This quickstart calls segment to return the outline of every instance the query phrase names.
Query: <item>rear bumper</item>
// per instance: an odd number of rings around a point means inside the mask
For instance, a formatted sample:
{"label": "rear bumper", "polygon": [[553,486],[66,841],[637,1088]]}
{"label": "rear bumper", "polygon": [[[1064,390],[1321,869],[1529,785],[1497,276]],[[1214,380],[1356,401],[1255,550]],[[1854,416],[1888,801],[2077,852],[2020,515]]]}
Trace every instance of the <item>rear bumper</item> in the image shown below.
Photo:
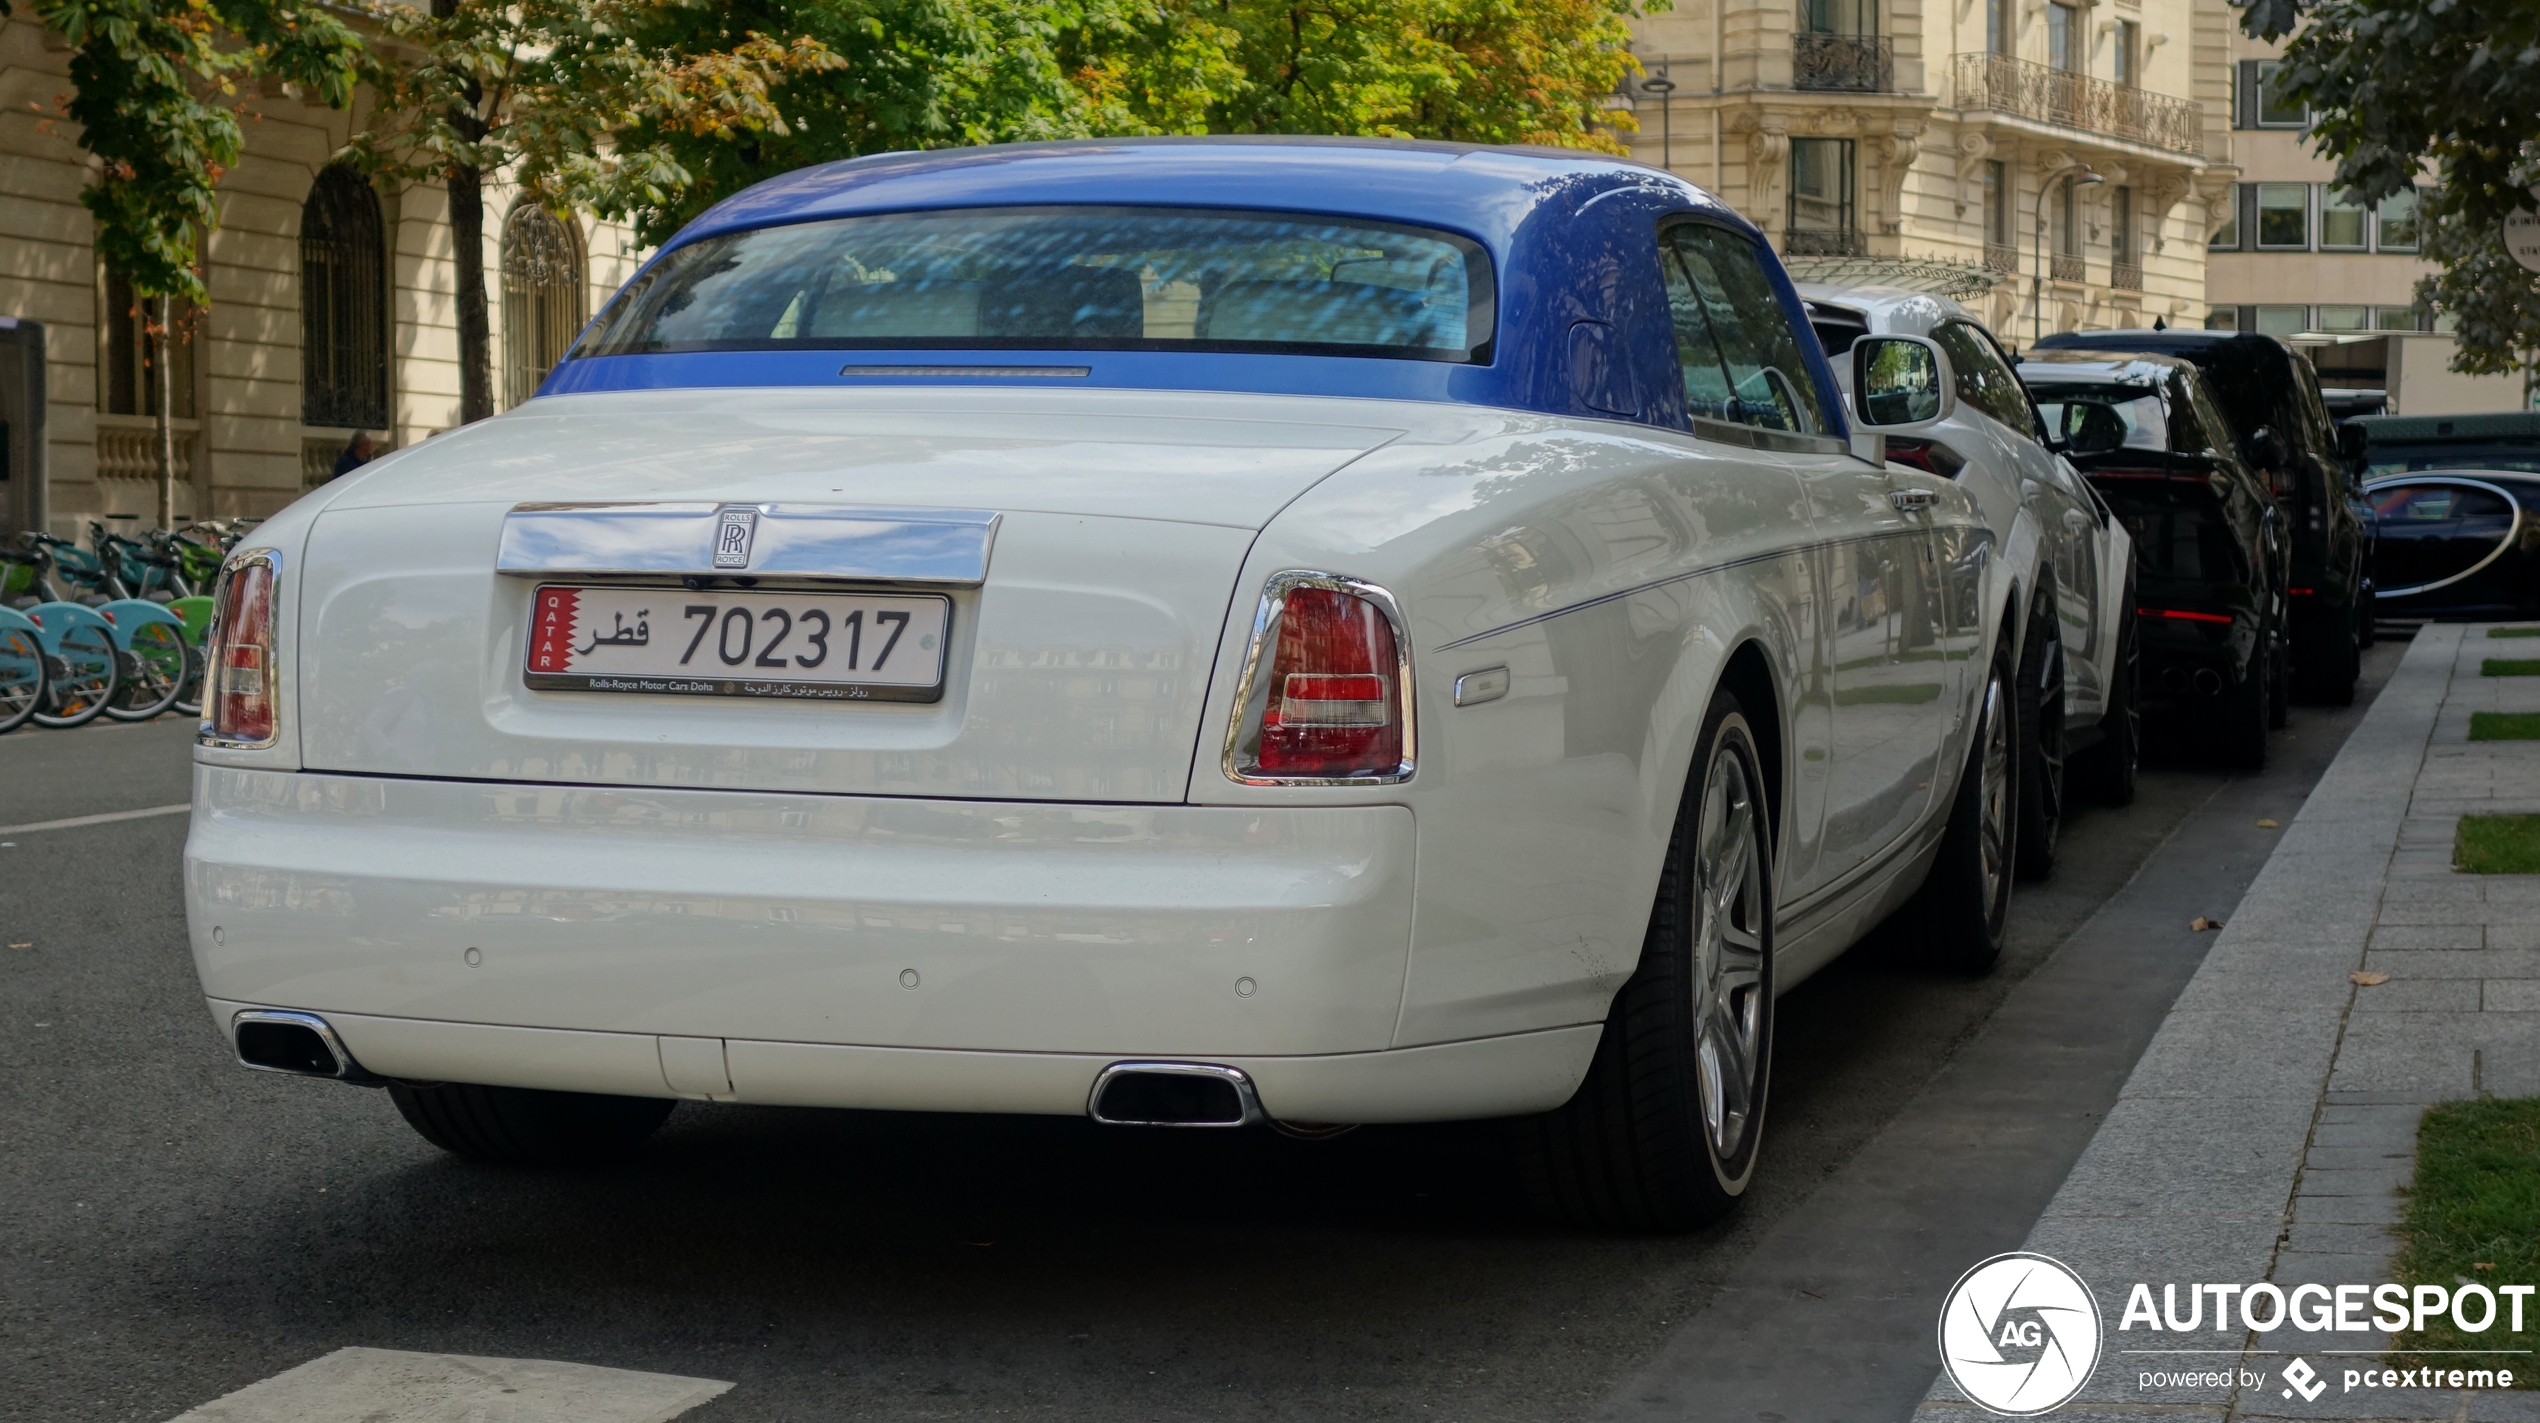
{"label": "rear bumper", "polygon": [[[363,1070],[373,1077],[426,1082],[451,1081],[637,1096],[828,1108],[1084,1115],[1098,1073],[1126,1055],[963,1051],[571,1031],[337,1013],[326,1019]],[[1550,1110],[1571,1097],[1594,1052],[1602,1028],[1590,1025],[1366,1053],[1291,1056],[1222,1054],[1205,1059],[1248,1075],[1268,1116],[1302,1122],[1414,1122],[1486,1117]],[[238,1011],[259,1005],[213,998],[206,1002],[225,1035]]]}
{"label": "rear bumper", "polygon": [[363,1067],[378,1076],[806,1105],[1081,1113],[1095,1073],[1121,1058],[1191,1059],[1244,1068],[1274,1115],[1309,1120],[1414,1120],[1535,1110],[1567,1099],[1594,1048],[1595,1025],[1395,1050],[1412,917],[1415,825],[1404,806],[1294,808],[1064,805],[519,785],[198,768],[186,867],[190,938],[203,987],[224,1032],[240,1007],[301,1009],[325,1016]]}

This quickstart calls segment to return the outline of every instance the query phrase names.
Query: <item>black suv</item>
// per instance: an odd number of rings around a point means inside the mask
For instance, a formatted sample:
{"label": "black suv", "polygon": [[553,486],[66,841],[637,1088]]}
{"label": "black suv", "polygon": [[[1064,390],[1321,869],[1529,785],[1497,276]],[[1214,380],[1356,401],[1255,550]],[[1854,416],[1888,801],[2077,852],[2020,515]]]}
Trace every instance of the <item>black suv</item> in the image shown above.
{"label": "black suv", "polygon": [[2370,531],[2355,502],[2352,477],[2309,361],[2275,338],[2252,333],[2180,330],[2118,330],[2058,334],[2040,339],[2036,347],[2153,353],[2185,358],[2199,367],[2231,426],[2243,459],[2270,478],[2289,534],[2292,664],[2306,697],[2334,704],[2351,702],[2362,647],[2370,638],[2373,611],[2368,562]]}

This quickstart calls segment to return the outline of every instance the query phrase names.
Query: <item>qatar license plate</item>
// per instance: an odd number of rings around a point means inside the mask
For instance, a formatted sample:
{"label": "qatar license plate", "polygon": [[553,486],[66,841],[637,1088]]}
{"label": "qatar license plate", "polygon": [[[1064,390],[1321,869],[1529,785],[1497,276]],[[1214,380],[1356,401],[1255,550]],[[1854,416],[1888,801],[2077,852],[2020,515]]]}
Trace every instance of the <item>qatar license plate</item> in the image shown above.
{"label": "qatar license plate", "polygon": [[942,693],[950,601],[939,595],[776,592],[550,584],[535,589],[526,655],[525,681],[532,689],[846,700],[936,701]]}

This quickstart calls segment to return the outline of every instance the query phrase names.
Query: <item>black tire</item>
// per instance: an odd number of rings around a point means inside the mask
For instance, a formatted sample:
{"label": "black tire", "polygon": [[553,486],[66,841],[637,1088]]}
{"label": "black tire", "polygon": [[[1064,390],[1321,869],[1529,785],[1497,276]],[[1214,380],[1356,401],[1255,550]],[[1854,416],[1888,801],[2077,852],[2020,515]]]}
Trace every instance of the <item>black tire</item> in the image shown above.
{"label": "black tire", "polygon": [[2342,706],[2351,705],[2360,671],[2360,643],[2352,608],[2340,615],[2332,610],[2302,621],[2301,642],[2293,651],[2304,700],[2321,705]]}
{"label": "black tire", "polygon": [[2018,840],[2018,757],[2012,752],[2013,680],[2006,650],[1997,652],[1977,704],[1977,722],[1970,753],[1955,790],[1947,829],[1927,878],[1900,916],[1919,931],[1924,959],[1938,969],[1975,975],[1989,972],[1999,960],[2004,944]]}
{"label": "black tire", "polygon": [[48,663],[38,636],[22,629],[0,628],[0,667],[6,667],[9,679],[0,683],[0,734],[18,728],[46,705],[48,694]]}
{"label": "black tire", "polygon": [[2118,623],[2117,644],[2101,727],[2101,740],[2072,758],[2068,768],[2067,791],[2113,807],[2131,804],[2136,794],[2141,748],[2140,640],[2133,585],[2130,580]]}
{"label": "black tire", "polygon": [[435,1086],[391,1085],[387,1090],[400,1113],[415,1131],[437,1147],[473,1161],[511,1166],[566,1167],[599,1164],[628,1157],[663,1124],[677,1104],[674,1100],[548,1091],[454,1083]]}
{"label": "black tire", "polygon": [[1595,1056],[1577,1093],[1563,1108],[1512,1123],[1518,1177],[1538,1209],[1573,1224],[1611,1230],[1684,1232],[1731,1211],[1754,1178],[1769,1091],[1773,1026],[1771,837],[1767,793],[1751,729],[1733,693],[1717,692],[1704,721],[1692,780],[1676,819],[1639,965],[1613,1001]]}
{"label": "black tire", "polygon": [[2262,770],[2266,764],[2273,706],[2278,693],[2277,660],[2262,641],[2243,677],[2216,697],[2213,710],[2216,721],[2214,746],[2219,759],[2228,767],[2244,770]]}
{"label": "black tire", "polygon": [[2019,770],[2016,872],[2020,879],[2044,880],[2053,874],[2066,792],[2066,711],[2065,666],[2054,592],[2050,585],[2033,596],[2028,628],[2021,651],[2017,688]]}
{"label": "black tire", "polygon": [[38,725],[58,729],[77,728],[97,719],[111,703],[119,684],[121,656],[104,630],[88,625],[71,627],[63,632],[59,643],[67,652],[54,654],[54,661],[48,665],[47,703],[30,718]]}
{"label": "black tire", "polygon": [[2356,599],[2356,644],[2359,652],[2375,647],[2377,640],[2377,627],[2376,614],[2377,592],[2368,580]]}

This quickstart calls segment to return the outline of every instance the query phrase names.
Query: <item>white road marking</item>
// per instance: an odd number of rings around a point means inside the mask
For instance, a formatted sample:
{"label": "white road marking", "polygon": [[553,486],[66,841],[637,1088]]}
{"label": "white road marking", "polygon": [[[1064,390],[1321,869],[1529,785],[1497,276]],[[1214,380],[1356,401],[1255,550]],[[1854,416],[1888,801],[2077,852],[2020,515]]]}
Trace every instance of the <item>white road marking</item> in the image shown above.
{"label": "white road marking", "polygon": [[732,1388],[731,1383],[544,1360],[470,1357],[353,1347],[338,1350],[185,1413],[170,1423],[523,1423],[664,1423]]}
{"label": "white road marking", "polygon": [[106,813],[10,826],[0,826],[0,834],[29,833],[163,816],[190,812],[190,802],[121,812]]}

